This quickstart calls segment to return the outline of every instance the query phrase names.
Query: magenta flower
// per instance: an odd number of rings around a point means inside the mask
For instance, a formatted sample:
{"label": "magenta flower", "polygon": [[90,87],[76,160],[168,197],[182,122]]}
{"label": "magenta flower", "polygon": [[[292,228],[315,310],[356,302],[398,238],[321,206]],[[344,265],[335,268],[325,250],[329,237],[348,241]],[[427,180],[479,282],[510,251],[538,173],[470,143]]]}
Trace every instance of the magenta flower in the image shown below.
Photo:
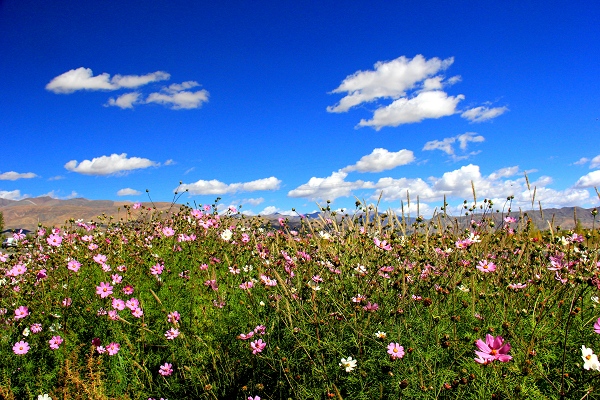
{"label": "magenta flower", "polygon": [[123,292],[128,295],[130,295],[134,293],[134,288],[130,285],[128,285],[123,288]]}
{"label": "magenta flower", "polygon": [[157,264],[151,267],[150,270],[151,274],[154,275],[161,275],[164,269],[164,265],[162,265],[159,263],[157,263]]}
{"label": "magenta flower", "polygon": [[164,376],[169,376],[173,373],[172,364],[168,363],[164,363],[166,364],[161,365],[158,373]]}
{"label": "magenta flower", "polygon": [[393,343],[392,341],[387,347],[387,353],[390,354],[391,359],[393,360],[397,359],[401,359],[404,355],[405,354],[403,346],[402,346],[397,343]]}
{"label": "magenta flower", "polygon": [[259,339],[250,343],[250,345],[252,349],[252,353],[255,354],[262,352],[265,347],[266,347],[266,343],[261,340],[263,339]]}
{"label": "magenta flower", "polygon": [[29,314],[28,308],[25,306],[21,306],[15,310],[15,319],[21,319],[27,317]]}
{"label": "magenta flower", "polygon": [[594,327],[594,332],[598,334],[600,334],[600,317],[594,324],[593,329]]}
{"label": "magenta flower", "polygon": [[113,293],[112,290],[113,288],[109,283],[101,282],[99,286],[96,287],[96,293],[102,297],[100,298],[104,298],[107,297]]}
{"label": "magenta flower", "polygon": [[30,347],[28,343],[24,341],[18,341],[13,347],[13,352],[17,355],[21,355],[25,354],[29,351]]}
{"label": "magenta flower", "polygon": [[120,344],[113,342],[110,343],[110,344],[106,346],[106,350],[110,356],[116,355],[119,351],[120,349]]}
{"label": "magenta flower", "polygon": [[60,344],[62,344],[63,340],[61,336],[53,336],[51,340],[49,341],[50,347],[50,349],[55,350],[59,348]]}
{"label": "magenta flower", "polygon": [[480,351],[474,351],[478,357],[474,360],[478,363],[483,364],[487,364],[496,360],[503,362],[508,362],[513,358],[507,354],[511,348],[510,344],[504,340],[501,336],[494,337],[487,333],[485,343],[480,338],[474,343]]}
{"label": "magenta flower", "polygon": [[123,310],[125,307],[125,303],[122,299],[114,298],[112,300],[112,307],[117,310]]}
{"label": "magenta flower", "polygon": [[169,323],[171,323],[176,324],[180,319],[180,314],[176,311],[172,311],[174,312],[169,313],[167,317]]}

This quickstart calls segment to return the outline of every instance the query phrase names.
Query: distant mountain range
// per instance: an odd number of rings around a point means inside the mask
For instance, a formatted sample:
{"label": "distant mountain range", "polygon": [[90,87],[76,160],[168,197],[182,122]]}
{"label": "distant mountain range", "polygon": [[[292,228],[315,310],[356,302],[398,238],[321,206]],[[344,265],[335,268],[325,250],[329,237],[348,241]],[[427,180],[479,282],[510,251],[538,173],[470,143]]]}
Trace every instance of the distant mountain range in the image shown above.
{"label": "distant mountain range", "polygon": [[[32,231],[36,230],[39,224],[48,227],[59,227],[65,225],[71,219],[77,220],[81,219],[86,222],[98,220],[100,215],[112,216],[116,219],[126,216],[124,206],[133,203],[122,201],[118,202],[107,200],[91,200],[80,198],[65,200],[61,200],[48,197],[39,197],[19,200],[0,199],[0,210],[3,214],[5,223],[4,229],[22,229]],[[564,208],[543,210],[543,214],[538,210],[523,210],[537,227],[542,230],[548,229],[550,222],[553,227],[559,226],[564,229],[572,229],[578,221],[582,227],[591,228],[594,222],[592,210],[578,207],[566,207]],[[260,216],[275,227],[279,226],[278,218],[288,219],[289,228],[296,229],[300,226],[301,216],[289,216],[278,214]],[[172,203],[162,202],[151,203],[143,202],[143,207],[155,207],[159,210],[167,210],[172,207]],[[461,225],[468,224],[471,219],[470,215],[456,218]],[[493,213],[492,215],[496,224],[501,224],[503,215],[499,213]],[[309,219],[318,219],[321,214],[317,212],[304,216]],[[510,215],[518,219],[521,213],[513,211]],[[407,225],[411,225],[414,221],[414,215],[407,221]],[[595,226],[600,227],[600,216]],[[338,222],[342,214],[337,213]],[[179,209],[177,203],[172,209]],[[454,220],[452,215],[447,221]],[[477,215],[474,219],[478,219]]]}

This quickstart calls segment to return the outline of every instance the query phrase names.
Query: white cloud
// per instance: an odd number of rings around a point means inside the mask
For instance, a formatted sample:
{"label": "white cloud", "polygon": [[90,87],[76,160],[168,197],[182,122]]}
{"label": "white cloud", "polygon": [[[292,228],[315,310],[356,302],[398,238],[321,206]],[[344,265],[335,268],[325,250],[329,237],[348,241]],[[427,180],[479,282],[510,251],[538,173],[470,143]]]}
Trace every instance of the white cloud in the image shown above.
{"label": "white cloud", "polygon": [[105,106],[116,106],[122,109],[133,108],[133,105],[139,102],[140,93],[136,92],[130,92],[132,93],[127,93],[120,96],[115,99],[110,97]]}
{"label": "white cloud", "polygon": [[78,197],[78,193],[74,191],[72,191],[69,195],[63,196],[59,196],[58,192],[61,190],[57,191],[53,190],[45,194],[40,195],[40,197],[50,197],[54,199],[58,199],[65,200],[72,199]]}
{"label": "white cloud", "polygon": [[294,197],[307,198],[311,200],[333,200],[339,197],[347,197],[351,195],[353,190],[365,188],[373,188],[373,182],[365,182],[361,180],[353,182],[344,181],[348,174],[340,170],[332,173],[329,177],[323,178],[311,177],[308,182],[288,192],[288,197]]}
{"label": "white cloud", "polygon": [[257,214],[260,215],[265,215],[280,214],[286,216],[293,216],[297,215],[297,213],[293,211],[289,210],[282,210],[274,206],[267,206],[266,208]]}
{"label": "white cloud", "polygon": [[[346,112],[351,108],[363,103],[373,101],[380,98],[397,98],[405,95],[408,90],[412,89],[420,82],[435,75],[439,72],[448,68],[453,62],[453,57],[442,60],[438,58],[427,60],[420,54],[411,59],[402,56],[394,60],[385,62],[379,61],[374,66],[374,70],[368,71],[358,71],[346,78],[332,93],[348,93],[337,105],[328,107],[327,112]],[[434,81],[429,81],[429,85],[435,85]]]}
{"label": "white cloud", "polygon": [[505,113],[509,109],[505,106],[501,107],[490,108],[483,106],[472,108],[465,111],[461,114],[461,117],[475,123],[482,122],[495,118]]}
{"label": "white cloud", "polygon": [[145,101],[147,103],[155,103],[169,106],[173,109],[192,109],[201,107],[203,103],[208,102],[209,92],[204,89],[194,92],[186,90],[200,85],[194,81],[190,81],[179,84],[173,84],[162,89],[161,92],[155,92],[150,94]]}
{"label": "white cloud", "polygon": [[63,176],[57,175],[58,176],[54,176],[47,179],[50,181],[52,181],[65,179],[65,177]]}
{"label": "white cloud", "polygon": [[579,178],[579,180],[575,183],[574,188],[583,188],[600,187],[600,170],[595,170]]}
{"label": "white cloud", "polygon": [[4,191],[0,190],[0,197],[1,199],[14,200],[20,200],[29,197],[28,195],[21,195],[20,190],[6,191]]}
{"label": "white cloud", "polygon": [[425,119],[435,119],[452,115],[456,112],[456,107],[459,101],[464,99],[464,95],[450,96],[442,90],[420,92],[416,97],[408,98],[404,97],[396,100],[387,106],[379,108],[375,111],[371,120],[362,119],[357,126],[370,126],[377,130],[387,126],[395,127],[404,124],[420,122]]}
{"label": "white cloud", "polygon": [[178,187],[178,192],[182,192],[186,190],[191,194],[196,195],[218,195],[241,192],[248,192],[270,190],[278,190],[282,181],[274,177],[266,178],[243,183],[238,183],[226,184],[217,180],[198,180],[197,182],[188,184],[183,184]]}
{"label": "white cloud", "polygon": [[255,206],[260,204],[264,202],[264,198],[260,197],[258,198],[252,198],[244,199],[240,202],[243,204],[249,204]]}
{"label": "white cloud", "polygon": [[578,165],[583,165],[590,161],[588,158],[584,157],[583,157],[578,160],[578,161],[573,164]]}
{"label": "white cloud", "polygon": [[356,164],[345,167],[340,171],[347,172],[355,171],[362,172],[381,172],[381,171],[393,169],[399,166],[408,164],[414,161],[415,159],[413,152],[409,150],[403,149],[397,152],[390,152],[386,149],[380,148],[376,148],[368,155],[362,157]]}
{"label": "white cloud", "polygon": [[75,160],[68,161],[64,166],[67,170],[87,175],[110,175],[159,165],[157,163],[145,158],[134,157],[128,158],[126,153],[119,154],[113,154],[109,156],[103,156],[89,160],[84,160],[79,163]]}
{"label": "white cloud", "polygon": [[173,159],[169,159],[167,160],[162,164],[166,166],[175,165],[176,163]]}
{"label": "white cloud", "polygon": [[116,75],[111,79],[109,73],[103,73],[93,77],[93,71],[89,68],[80,67],[80,68],[70,70],[54,78],[46,85],[46,89],[57,94],[68,94],[80,90],[105,90],[110,91],[122,88],[135,88],[153,82],[170,79],[170,74],[162,71],[158,71],[144,75]]}
{"label": "white cloud", "polygon": [[38,176],[34,173],[29,172],[27,173],[19,173],[13,171],[7,172],[0,174],[0,180],[9,180],[14,181],[20,179],[29,179],[37,177]]}
{"label": "white cloud", "polygon": [[600,167],[600,155],[599,155],[595,157],[590,161],[590,168],[596,168]]}
{"label": "white cloud", "polygon": [[469,155],[478,154],[476,153],[471,153],[467,155],[458,156],[455,154],[454,143],[459,142],[459,148],[464,152],[467,148],[469,142],[481,142],[485,141],[485,137],[472,132],[468,132],[463,134],[441,140],[442,141],[436,140],[427,142],[422,149],[425,151],[436,150],[440,150],[451,156],[455,160],[467,158]]}
{"label": "white cloud", "polygon": [[141,194],[141,192],[137,190],[130,188],[123,188],[125,189],[121,189],[117,192],[117,196],[136,196]]}

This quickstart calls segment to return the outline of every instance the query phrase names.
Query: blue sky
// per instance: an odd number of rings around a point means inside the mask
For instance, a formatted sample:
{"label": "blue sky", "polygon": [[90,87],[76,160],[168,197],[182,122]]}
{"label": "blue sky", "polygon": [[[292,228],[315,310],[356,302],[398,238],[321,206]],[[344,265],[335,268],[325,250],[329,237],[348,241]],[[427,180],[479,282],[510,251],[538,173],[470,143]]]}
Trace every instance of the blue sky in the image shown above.
{"label": "blue sky", "polygon": [[0,197],[15,199],[48,195],[58,198],[79,197],[125,201],[147,201],[146,188],[154,201],[170,201],[181,180],[182,202],[206,204],[221,196],[222,206],[241,205],[246,213],[309,212],[330,199],[334,208],[353,209],[356,198],[375,203],[381,195],[381,207],[398,209],[409,191],[413,208],[419,195],[420,214],[430,215],[446,195],[451,207],[471,199],[471,181],[475,184],[478,200],[494,199],[497,205],[513,194],[517,205],[529,210],[533,190],[544,208],[599,205],[594,186],[600,187],[600,34],[597,24],[600,7],[596,2],[553,1],[541,7],[533,2],[352,1],[266,2],[142,1],[98,2],[0,0],[0,133],[3,155],[0,159]]}

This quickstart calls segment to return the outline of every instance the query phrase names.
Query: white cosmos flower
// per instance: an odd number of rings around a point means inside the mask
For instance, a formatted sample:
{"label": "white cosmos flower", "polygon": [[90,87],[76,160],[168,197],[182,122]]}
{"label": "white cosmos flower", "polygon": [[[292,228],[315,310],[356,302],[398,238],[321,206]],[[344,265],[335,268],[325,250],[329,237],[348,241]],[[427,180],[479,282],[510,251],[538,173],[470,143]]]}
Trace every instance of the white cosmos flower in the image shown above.
{"label": "white cosmos flower", "polygon": [[582,345],[581,352],[582,350],[582,358],[584,361],[584,369],[588,370],[592,369],[595,370],[600,371],[600,363],[596,354],[593,353],[593,350]]}
{"label": "white cosmos flower", "polygon": [[221,234],[221,238],[226,241],[232,240],[231,239],[233,235],[232,231],[228,229],[225,229]]}
{"label": "white cosmos flower", "polygon": [[340,363],[338,364],[343,368],[345,368],[346,372],[350,372],[356,368],[357,362],[357,361],[350,356],[346,359],[342,358]]}

